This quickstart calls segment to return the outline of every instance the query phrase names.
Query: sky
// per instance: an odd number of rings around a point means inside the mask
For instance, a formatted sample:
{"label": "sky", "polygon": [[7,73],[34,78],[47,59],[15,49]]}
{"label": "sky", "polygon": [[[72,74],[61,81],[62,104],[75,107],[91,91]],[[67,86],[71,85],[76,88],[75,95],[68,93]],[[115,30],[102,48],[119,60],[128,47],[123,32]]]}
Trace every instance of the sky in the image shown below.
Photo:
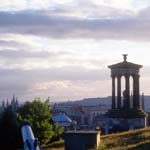
{"label": "sky", "polygon": [[22,101],[32,100],[36,97],[41,97],[41,99],[45,99],[49,96],[51,101],[76,100],[89,97],[103,97],[111,95],[111,84],[110,71],[107,66],[118,62],[123,61],[122,54],[128,54],[128,61],[143,65],[141,71],[140,86],[141,92],[145,92],[145,95],[150,95],[150,38],[150,1],[148,0],[0,0],[0,98],[1,100],[9,98],[14,94]]}

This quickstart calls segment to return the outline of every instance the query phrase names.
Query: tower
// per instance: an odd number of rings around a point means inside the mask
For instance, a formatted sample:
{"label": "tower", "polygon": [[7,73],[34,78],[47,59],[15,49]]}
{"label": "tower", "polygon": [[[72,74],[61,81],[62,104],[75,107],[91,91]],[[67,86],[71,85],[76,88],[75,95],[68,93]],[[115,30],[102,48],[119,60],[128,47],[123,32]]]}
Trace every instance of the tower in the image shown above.
{"label": "tower", "polygon": [[[139,74],[139,69],[143,66],[141,65],[135,64],[127,61],[127,54],[124,54],[123,57],[123,62],[122,62],[108,66],[111,70],[112,84],[112,109],[120,109],[124,108],[125,109],[129,109],[131,108],[130,97],[130,77],[134,78],[133,79],[133,108],[138,109],[140,108],[140,103],[139,98],[140,100],[139,91],[139,79],[140,75]],[[122,107],[121,105],[121,77],[124,76],[125,78],[125,89],[123,93],[124,102]],[[116,78],[117,80],[117,88],[116,90],[115,80]],[[115,95],[116,91],[117,89],[117,95]]]}
{"label": "tower", "polygon": [[[140,76],[139,71],[140,73],[140,68],[142,68],[142,65],[137,64],[133,63],[127,61],[127,54],[123,54],[123,61],[119,63],[108,66],[111,70],[112,86],[112,106],[108,113],[109,116],[115,118],[142,118],[142,117],[144,118],[146,114],[145,113],[144,111],[140,109],[140,89],[139,80]],[[124,77],[125,79],[125,90],[122,92],[121,86],[122,88],[122,83],[121,78]],[[131,89],[131,78],[133,82],[133,89]],[[133,91],[133,95],[132,97],[131,94],[130,90]],[[122,95],[121,97],[121,93],[123,93]]]}

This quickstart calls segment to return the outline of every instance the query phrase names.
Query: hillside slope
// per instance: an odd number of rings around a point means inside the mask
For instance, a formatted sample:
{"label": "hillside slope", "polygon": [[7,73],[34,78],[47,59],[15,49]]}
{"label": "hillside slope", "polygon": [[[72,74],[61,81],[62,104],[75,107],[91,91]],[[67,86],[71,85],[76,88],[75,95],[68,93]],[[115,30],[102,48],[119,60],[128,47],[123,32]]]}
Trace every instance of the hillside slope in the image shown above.
{"label": "hillside slope", "polygon": [[[113,134],[110,134],[105,136],[101,136],[101,142],[100,146],[98,150],[150,150],[150,127],[146,127],[148,128],[139,129],[125,132]],[[56,142],[45,147],[45,150],[64,150],[64,142],[62,141],[60,142]]]}
{"label": "hillside slope", "polygon": [[101,138],[101,143],[100,150],[150,150],[150,127],[146,127],[148,128],[139,129],[126,132],[125,132],[103,136]]}

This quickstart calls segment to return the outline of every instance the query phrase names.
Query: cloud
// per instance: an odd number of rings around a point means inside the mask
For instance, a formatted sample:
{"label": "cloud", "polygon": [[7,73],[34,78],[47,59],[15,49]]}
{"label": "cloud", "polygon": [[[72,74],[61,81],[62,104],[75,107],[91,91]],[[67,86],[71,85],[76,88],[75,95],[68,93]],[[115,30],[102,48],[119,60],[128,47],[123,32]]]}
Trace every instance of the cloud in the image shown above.
{"label": "cloud", "polygon": [[[44,96],[50,96],[52,95],[56,98],[59,94],[61,100],[63,96],[68,94],[68,97],[73,97],[73,95],[75,95],[79,97],[84,95],[88,90],[89,92],[88,88],[89,86],[89,89],[96,89],[91,86],[94,82],[96,86],[100,82],[104,82],[104,80],[108,80],[108,72],[104,70],[89,70],[82,67],[71,67],[67,66],[69,67],[56,68],[42,69],[29,70],[13,69],[0,69],[1,78],[0,79],[0,89],[1,97],[5,97],[5,95],[8,95],[12,93],[15,93],[25,99],[26,95],[30,95],[30,99],[32,97],[39,96],[43,97]],[[74,93],[75,94],[68,93],[68,90],[73,92],[73,90],[75,90],[74,92],[78,92],[78,95]],[[84,89],[86,86],[87,91]],[[80,92],[84,90],[84,93]],[[78,89],[82,89],[81,91]],[[62,92],[65,91],[65,93]],[[98,83],[96,82],[99,81]]]}
{"label": "cloud", "polygon": [[32,10],[47,9],[49,8],[49,6],[54,4],[53,0],[29,0],[31,1],[27,0],[20,0],[22,1],[18,0],[0,0],[1,6],[0,5],[0,10],[5,11],[17,11],[28,10]]}
{"label": "cloud", "polygon": [[[0,51],[1,55],[3,53],[8,53],[6,51],[9,51],[9,49],[22,49],[22,51],[25,47],[25,49],[29,49],[34,48],[32,46],[27,44],[20,41],[15,40],[17,39],[13,40],[9,39],[2,40],[4,39],[0,40]],[[5,51],[6,52],[1,52],[4,51],[5,48]]]}
{"label": "cloud", "polygon": [[40,51],[34,52],[26,50],[20,50],[22,49],[18,50],[11,50],[5,49],[7,50],[0,50],[0,57],[10,59],[18,59],[33,58],[45,58],[56,55],[58,54],[48,52],[46,51]]}
{"label": "cloud", "polygon": [[29,49],[26,50],[17,48],[15,49],[0,49],[0,67],[4,69],[20,69],[24,70],[41,69],[45,69],[52,68],[57,67],[55,68],[62,67],[67,67],[67,66],[71,67],[76,67],[81,66],[85,68],[92,69],[97,69],[104,68],[105,66],[105,62],[103,57],[102,59],[99,53],[94,54],[94,53],[89,54],[88,51],[86,54],[83,52],[73,50],[73,51],[66,50],[62,50],[58,51],[59,50],[53,50],[53,48],[46,50],[33,50],[33,51]]}
{"label": "cloud", "polygon": [[7,77],[12,79],[13,78],[17,78],[21,80],[23,80],[23,77],[26,81],[26,79],[30,79],[34,81],[42,81],[40,80],[47,82],[45,81],[54,80],[106,80],[109,78],[107,77],[108,71],[104,70],[92,69],[88,69],[81,66],[65,66],[63,67],[54,67],[46,69],[34,69],[30,70],[14,69],[1,69],[0,71],[1,75],[1,79],[3,78],[7,78]]}
{"label": "cloud", "polygon": [[[44,82],[40,84],[35,85],[34,89],[38,90],[39,93],[44,93],[42,92],[49,94],[52,99],[55,98],[55,100],[78,100],[87,97],[93,97],[104,96],[108,95],[109,91],[110,91],[109,82],[106,85],[105,81],[90,81],[86,80],[84,81],[80,80],[76,81],[70,81],[66,80],[68,81],[53,81],[45,83]],[[101,91],[104,94],[100,94]],[[58,94],[59,92],[59,96]]]}
{"label": "cloud", "polygon": [[114,39],[119,40],[117,39],[134,40],[149,40],[150,36],[149,32],[150,20],[146,17],[145,16],[145,12],[147,15],[150,10],[146,8],[144,15],[143,16],[141,12],[138,15],[130,17],[114,18],[109,18],[111,19],[106,18],[88,19],[78,18],[74,17],[58,16],[53,17],[43,13],[31,13],[23,12],[15,13],[1,12],[0,15],[0,33],[7,33],[20,34],[40,36],[45,36],[51,38],[55,38],[59,39],[66,38],[70,39],[71,38],[81,38],[88,39],[86,38],[99,39]]}
{"label": "cloud", "polygon": [[[98,6],[104,6],[114,8],[124,9],[127,10],[127,9],[134,10],[148,6],[150,4],[148,0],[121,0],[123,1],[117,0],[60,0],[38,0],[17,0],[1,0],[0,3],[1,3],[0,10],[5,11],[13,11],[30,10],[47,10],[52,9],[52,10],[58,7],[60,7],[62,8],[66,6],[74,7],[75,9],[79,9],[80,6],[82,6],[82,9],[91,7],[95,5]],[[81,11],[81,8],[80,9]]]}

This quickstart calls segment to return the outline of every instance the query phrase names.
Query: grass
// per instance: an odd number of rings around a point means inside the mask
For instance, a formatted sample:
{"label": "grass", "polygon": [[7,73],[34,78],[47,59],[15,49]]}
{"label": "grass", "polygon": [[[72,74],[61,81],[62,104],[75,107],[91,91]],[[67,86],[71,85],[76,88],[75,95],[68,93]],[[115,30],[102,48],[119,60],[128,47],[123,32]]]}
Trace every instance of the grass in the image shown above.
{"label": "grass", "polygon": [[[125,132],[113,134],[110,134],[105,136],[101,136],[101,142],[100,146],[98,150],[150,150],[150,127],[146,127],[148,128],[139,129]],[[64,150],[64,141],[58,141],[60,142],[56,142],[45,147],[44,146],[44,150]]]}
{"label": "grass", "polygon": [[64,141],[62,140],[60,141],[58,141],[51,144],[47,145],[43,147],[42,148],[42,149],[47,150],[64,150]]}
{"label": "grass", "polygon": [[150,128],[142,128],[144,129],[139,129],[131,131],[114,134],[111,134],[106,136],[102,136],[101,139],[101,144],[99,150],[150,150]]}

